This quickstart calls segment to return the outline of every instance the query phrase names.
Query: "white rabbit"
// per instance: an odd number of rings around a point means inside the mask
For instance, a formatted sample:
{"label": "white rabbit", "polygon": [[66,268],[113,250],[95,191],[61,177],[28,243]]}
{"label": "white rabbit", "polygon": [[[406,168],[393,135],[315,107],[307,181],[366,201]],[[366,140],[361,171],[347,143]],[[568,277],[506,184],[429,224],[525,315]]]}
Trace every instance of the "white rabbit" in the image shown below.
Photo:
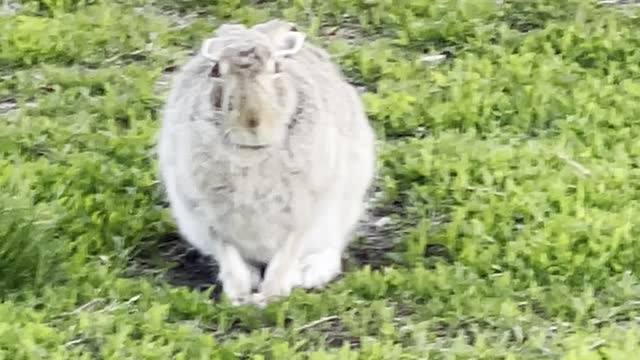
{"label": "white rabbit", "polygon": [[[233,304],[255,303],[262,306],[269,300],[288,295],[294,287],[309,288],[322,287],[341,272],[341,255],[353,237],[353,231],[363,211],[365,196],[375,174],[375,137],[355,88],[347,83],[326,52],[306,42],[304,33],[295,31],[294,25],[277,19],[249,28],[239,25],[221,25],[212,37],[203,42],[201,52],[187,62],[174,79],[165,107],[157,146],[160,175],[169,200],[171,212],[183,237],[199,250],[214,257],[218,263],[223,291]],[[267,265],[263,280],[259,268],[260,264]]]}

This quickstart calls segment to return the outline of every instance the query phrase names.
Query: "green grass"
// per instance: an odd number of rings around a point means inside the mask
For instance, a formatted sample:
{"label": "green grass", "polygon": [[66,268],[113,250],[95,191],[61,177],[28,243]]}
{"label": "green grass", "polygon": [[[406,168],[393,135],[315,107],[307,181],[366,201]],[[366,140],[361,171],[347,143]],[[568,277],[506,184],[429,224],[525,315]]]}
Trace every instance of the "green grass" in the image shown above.
{"label": "green grass", "polygon": [[[640,349],[640,141],[640,12],[629,7],[603,7],[587,0],[468,0],[411,0],[133,1],[22,0],[17,11],[0,17],[0,360],[45,359],[277,359],[634,359]],[[153,146],[170,70],[181,63],[218,24],[231,20],[252,24],[275,16],[297,21],[313,41],[328,48],[351,81],[365,88],[365,105],[381,142],[378,211],[391,219],[387,229],[375,229],[376,244],[359,241],[351,255],[373,252],[381,242],[394,245],[380,267],[354,267],[321,292],[295,291],[290,298],[261,310],[250,307],[233,308],[226,300],[212,301],[211,292],[173,284],[163,271],[140,264],[142,255],[163,246],[163,240],[176,232],[157,182]],[[421,62],[422,55],[445,52],[451,55],[439,64]]]}

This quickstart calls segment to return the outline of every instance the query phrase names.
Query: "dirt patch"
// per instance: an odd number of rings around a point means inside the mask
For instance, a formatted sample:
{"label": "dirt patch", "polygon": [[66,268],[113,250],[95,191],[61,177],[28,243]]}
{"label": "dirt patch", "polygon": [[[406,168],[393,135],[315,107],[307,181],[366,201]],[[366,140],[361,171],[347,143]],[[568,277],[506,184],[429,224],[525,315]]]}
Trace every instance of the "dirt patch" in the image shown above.
{"label": "dirt patch", "polygon": [[324,324],[317,326],[316,330],[322,333],[324,338],[324,344],[329,347],[334,348],[341,348],[346,344],[348,344],[349,348],[353,350],[360,348],[361,342],[360,337],[351,334],[342,323],[339,318],[336,316],[329,321],[324,322]]}
{"label": "dirt patch", "polygon": [[598,1],[599,6],[600,5],[605,5],[632,6],[640,6],[640,0],[602,0]]}
{"label": "dirt patch", "polygon": [[[383,207],[379,207],[372,205],[366,212],[362,218],[356,233],[357,239],[351,243],[345,255],[343,263],[345,271],[351,271],[368,265],[373,270],[377,270],[394,263],[395,248],[405,231],[400,226],[391,220],[391,216],[395,214],[400,214],[402,210],[399,206],[390,205]],[[378,193],[372,195],[372,203],[375,203]]]}
{"label": "dirt patch", "polygon": [[183,286],[200,291],[204,291],[214,287],[214,299],[220,294],[221,287],[217,280],[218,266],[212,258],[202,254],[184,241],[178,233],[165,234],[159,241],[144,247],[133,259],[129,267],[128,276],[157,276],[175,286]]}
{"label": "dirt patch", "polygon": [[0,99],[0,114],[4,114],[13,111],[17,110],[17,102],[15,98],[7,98],[3,99]]}

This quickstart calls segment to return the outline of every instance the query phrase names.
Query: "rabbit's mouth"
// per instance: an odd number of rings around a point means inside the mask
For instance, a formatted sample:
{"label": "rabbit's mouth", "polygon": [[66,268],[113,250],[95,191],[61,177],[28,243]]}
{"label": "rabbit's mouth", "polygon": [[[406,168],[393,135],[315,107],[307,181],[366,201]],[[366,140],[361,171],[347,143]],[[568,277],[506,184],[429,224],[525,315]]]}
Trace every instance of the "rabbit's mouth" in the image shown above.
{"label": "rabbit's mouth", "polygon": [[248,132],[237,129],[231,128],[226,131],[224,135],[224,141],[227,145],[238,148],[249,149],[253,149],[255,150],[267,148],[271,146],[271,142],[265,141],[261,139],[257,136],[253,134],[249,134]]}
{"label": "rabbit's mouth", "polygon": [[269,145],[265,144],[247,144],[231,143],[230,141],[230,144],[236,147],[244,149],[255,149],[253,150],[259,149],[263,149],[269,147]]}

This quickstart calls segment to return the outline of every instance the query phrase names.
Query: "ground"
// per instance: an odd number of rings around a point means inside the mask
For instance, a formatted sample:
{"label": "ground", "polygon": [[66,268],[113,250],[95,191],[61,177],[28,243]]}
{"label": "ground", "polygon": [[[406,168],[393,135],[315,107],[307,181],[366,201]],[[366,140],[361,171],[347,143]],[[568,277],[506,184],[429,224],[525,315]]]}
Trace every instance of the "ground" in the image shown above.
{"label": "ground", "polygon": [[[61,359],[634,359],[640,349],[640,221],[640,11],[629,1],[545,0],[381,0],[173,1],[25,0],[3,2],[0,18],[0,348],[0,360]],[[296,21],[314,43],[326,47],[351,83],[361,89],[367,112],[379,138],[379,172],[366,218],[345,260],[346,272],[322,291],[298,291],[263,310],[248,306],[234,308],[218,293],[215,265],[181,242],[158,183],[154,147],[160,110],[173,72],[219,24],[232,21],[252,24],[276,17]]]}

